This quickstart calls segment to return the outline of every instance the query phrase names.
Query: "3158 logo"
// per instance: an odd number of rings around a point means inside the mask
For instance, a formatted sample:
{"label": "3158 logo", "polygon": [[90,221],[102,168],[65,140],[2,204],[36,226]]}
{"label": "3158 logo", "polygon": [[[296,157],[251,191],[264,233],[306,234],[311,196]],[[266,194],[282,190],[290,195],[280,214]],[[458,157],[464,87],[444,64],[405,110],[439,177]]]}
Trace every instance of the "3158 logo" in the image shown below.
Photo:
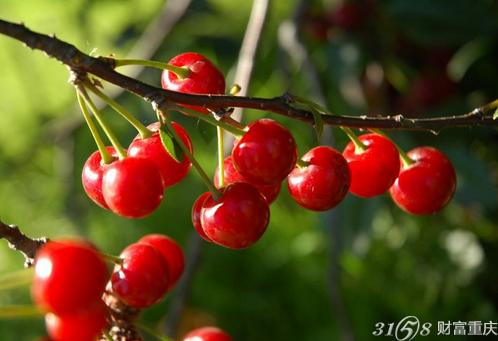
{"label": "3158 logo", "polygon": [[411,340],[417,336],[428,336],[430,333],[432,325],[430,322],[421,323],[417,317],[413,316],[406,316],[398,322],[385,323],[383,322],[377,322],[374,327],[375,327],[374,332],[373,330],[372,335],[377,336],[392,336],[398,341],[407,341]]}

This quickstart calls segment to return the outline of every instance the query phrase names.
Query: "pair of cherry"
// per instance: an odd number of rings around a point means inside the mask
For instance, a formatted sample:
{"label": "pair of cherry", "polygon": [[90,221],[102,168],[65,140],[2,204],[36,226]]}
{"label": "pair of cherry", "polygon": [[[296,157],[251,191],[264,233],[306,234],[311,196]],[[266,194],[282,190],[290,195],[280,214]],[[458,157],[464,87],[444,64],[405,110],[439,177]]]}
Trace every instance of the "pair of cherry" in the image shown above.
{"label": "pair of cherry", "polygon": [[[140,218],[152,213],[162,201],[165,189],[179,182],[187,175],[191,165],[190,161],[185,155],[180,162],[176,160],[167,152],[162,144],[159,133],[160,124],[157,122],[148,126],[148,129],[152,131],[152,136],[143,139],[137,136],[128,147],[128,157],[119,160],[113,147],[106,148],[115,160],[109,164],[104,164],[100,152],[96,151],[87,159],[82,172],[82,181],[85,192],[97,204],[122,216],[130,218]],[[185,129],[173,121],[173,127],[186,146],[192,151],[192,143]]]}

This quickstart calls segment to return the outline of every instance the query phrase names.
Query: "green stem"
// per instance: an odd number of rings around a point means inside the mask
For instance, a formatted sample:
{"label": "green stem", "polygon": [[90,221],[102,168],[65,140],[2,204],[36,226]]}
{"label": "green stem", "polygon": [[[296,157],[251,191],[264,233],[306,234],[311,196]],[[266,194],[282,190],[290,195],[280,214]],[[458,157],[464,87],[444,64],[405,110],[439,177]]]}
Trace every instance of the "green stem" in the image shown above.
{"label": "green stem", "polygon": [[104,143],[100,134],[90,114],[83,98],[79,89],[77,93],[78,102],[82,112],[85,120],[90,131],[96,144],[100,154],[103,162],[107,164],[111,163],[113,159],[111,155],[107,150],[105,143]]}
{"label": "green stem", "polygon": [[189,159],[201,178],[201,179],[206,185],[211,193],[213,198],[217,201],[221,196],[221,194],[211,181],[203,169],[188,148],[172,126],[170,118],[167,114],[162,114],[164,115],[159,115],[163,118],[166,125],[176,141],[184,153]]}
{"label": "green stem", "polygon": [[165,335],[160,334],[159,332],[148,326],[142,323],[136,323],[136,326],[143,331],[161,341],[174,341],[174,340]]}
{"label": "green stem", "polygon": [[98,109],[93,102],[84,88],[80,88],[80,92],[82,96],[85,100],[89,107],[95,117],[106,135],[115,149],[119,157],[119,159],[123,159],[127,156],[125,148],[121,145],[119,141],[105,121],[103,119]]}
{"label": "green stem", "polygon": [[296,164],[298,168],[303,168],[307,167],[310,163],[301,159],[297,160]]}
{"label": "green stem", "polygon": [[113,108],[117,112],[123,117],[132,125],[133,125],[140,135],[141,138],[144,139],[149,137],[153,134],[150,130],[137,119],[124,107],[110,97],[106,95],[91,83],[88,82],[84,84],[88,89]]}
{"label": "green stem", "polygon": [[0,290],[7,290],[11,289],[30,284],[33,278],[33,271],[30,267],[29,269],[24,269],[9,273],[3,275],[0,279]]}
{"label": "green stem", "polygon": [[11,318],[15,319],[20,318],[26,318],[43,316],[43,313],[38,307],[30,305],[21,305],[17,306],[6,306],[0,307],[0,319]]}
{"label": "green stem", "polygon": [[117,256],[111,255],[112,254],[103,253],[101,252],[100,254],[103,259],[108,262],[114,264],[118,265],[122,264],[123,260],[123,259]]}
{"label": "green stem", "polygon": [[224,132],[223,128],[219,127],[217,127],[217,138],[218,146],[217,144],[218,154],[218,172],[219,186],[220,188],[224,187],[225,182],[224,169]]}
{"label": "green stem", "polygon": [[340,127],[340,128],[348,137],[355,146],[355,154],[360,154],[366,151],[368,147],[362,142],[350,128],[346,127]]}
{"label": "green stem", "polygon": [[233,135],[237,138],[241,137],[245,134],[245,130],[228,123],[221,120],[218,120],[210,115],[205,114],[194,110],[178,106],[174,106],[169,109],[180,111],[190,116],[192,116],[211,124],[217,127],[221,127],[222,128]]}
{"label": "green stem", "polygon": [[162,62],[138,59],[115,59],[115,67],[127,66],[128,65],[140,65],[148,67],[151,67],[163,70],[165,69],[176,74],[179,79],[183,79],[190,76],[191,72],[188,68],[182,67],[174,66],[170,64]]}
{"label": "green stem", "polygon": [[386,133],[379,129],[375,128],[369,128],[370,131],[379,135],[383,136],[391,141],[395,146],[398,151],[401,160],[403,165],[403,168],[406,168],[415,163],[415,161],[410,158],[404,150],[389,137]]}

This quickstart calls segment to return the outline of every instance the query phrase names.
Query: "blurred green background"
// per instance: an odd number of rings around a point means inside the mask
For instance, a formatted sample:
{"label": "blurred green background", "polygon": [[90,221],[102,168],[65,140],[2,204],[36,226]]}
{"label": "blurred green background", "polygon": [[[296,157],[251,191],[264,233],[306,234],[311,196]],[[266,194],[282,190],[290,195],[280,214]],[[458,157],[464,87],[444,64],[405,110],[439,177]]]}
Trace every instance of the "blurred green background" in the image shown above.
{"label": "blurred green background", "polygon": [[[428,132],[393,132],[391,136],[407,150],[419,145],[434,145],[446,153],[457,167],[458,187],[454,200],[441,213],[427,217],[413,217],[396,208],[387,194],[369,201],[350,196],[330,213],[317,214],[300,209],[290,198],[284,186],[278,200],[272,205],[270,227],[262,240],[246,251],[233,251],[216,246],[204,245],[178,333],[203,324],[216,324],[231,333],[235,340],[345,340],[352,333],[357,340],[371,340],[375,322],[396,322],[410,314],[433,324],[430,340],[436,336],[437,321],[498,321],[498,194],[498,130],[490,128],[443,129],[437,136]],[[403,112],[413,117],[463,113],[498,96],[498,3],[492,0],[424,0],[348,1],[305,1],[298,30],[316,68],[327,106],[333,113],[352,114]],[[184,182],[167,191],[160,209],[146,219],[128,221],[98,207],[85,196],[80,181],[82,164],[96,148],[87,129],[73,120],[78,116],[74,91],[67,82],[68,72],[63,65],[0,35],[0,217],[5,222],[19,225],[28,236],[82,236],[91,240],[105,252],[115,254],[147,233],[156,232],[171,235],[185,247],[191,233],[190,210],[194,199],[205,189],[193,170]],[[125,57],[164,5],[163,0],[1,0],[0,18],[22,22],[35,31],[53,33],[87,53]],[[152,59],[165,61],[186,50],[207,54],[224,72],[230,85],[252,1],[194,0],[183,18],[165,38]],[[279,25],[295,16],[297,1],[273,1],[256,61],[250,95],[274,97],[288,90],[302,96],[317,98],[308,75],[278,43]],[[42,319],[0,319],[0,341],[32,340],[45,334]],[[190,132],[199,160],[211,175],[215,167],[215,142],[205,143],[197,129],[195,119],[178,118]],[[317,143],[312,128],[301,123],[276,117],[294,132],[301,154]],[[146,102],[125,93],[118,100],[145,123],[154,122],[154,113]],[[10,250],[5,242],[0,242],[0,275],[22,268],[23,256]],[[175,291],[163,303],[145,312],[141,318],[149,325],[162,327]],[[0,293],[0,306],[30,303],[29,290],[25,287]],[[126,145],[136,133],[110,110],[104,113]],[[348,141],[334,128],[328,142],[341,150]],[[159,85],[160,72],[150,69],[139,76],[143,81]],[[243,117],[247,121],[267,114],[250,111]]]}

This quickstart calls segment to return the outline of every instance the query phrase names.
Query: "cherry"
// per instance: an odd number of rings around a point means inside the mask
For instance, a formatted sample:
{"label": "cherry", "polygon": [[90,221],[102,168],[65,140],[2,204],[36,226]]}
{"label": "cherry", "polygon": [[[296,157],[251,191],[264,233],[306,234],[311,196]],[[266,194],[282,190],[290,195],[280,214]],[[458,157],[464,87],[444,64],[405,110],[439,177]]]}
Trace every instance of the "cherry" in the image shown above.
{"label": "cherry", "polygon": [[[95,151],[86,161],[82,171],[82,181],[83,187],[86,193],[90,199],[100,206],[106,209],[110,209],[104,199],[102,192],[102,179],[105,166],[102,162],[102,158],[99,151]],[[110,146],[106,147],[106,148],[109,153],[115,158],[118,156],[114,148]]]}
{"label": "cherry", "polygon": [[284,127],[275,121],[270,119],[261,119],[251,123],[248,127],[248,130],[240,140],[236,142],[232,151],[232,159],[236,169],[246,180],[252,184],[263,185],[274,185],[280,183],[289,173],[294,167],[297,157],[297,149],[295,141],[290,132]]}
{"label": "cherry", "polygon": [[227,333],[220,329],[215,327],[203,327],[191,331],[183,337],[182,341],[232,341],[232,338]]}
{"label": "cherry", "polygon": [[341,154],[333,148],[326,146],[318,146],[307,152],[301,159],[309,164],[304,167],[297,167],[288,175],[288,189],[291,195],[299,205],[311,210],[318,211],[324,211],[334,207],[343,200],[348,191],[350,184],[350,171],[347,162]]}
{"label": "cherry", "polygon": [[[231,156],[227,156],[224,160],[224,181],[226,185],[236,182],[248,182],[239,174],[235,168]],[[254,185],[265,198],[269,205],[275,200],[280,192],[281,184],[282,183],[278,183],[274,185]],[[215,186],[220,188],[219,181],[219,171],[217,167],[216,169],[214,179]]]}
{"label": "cherry", "polygon": [[[170,65],[187,68],[191,73],[185,78],[180,78],[173,72],[166,70],[163,71],[161,80],[162,88],[185,93],[198,94],[224,94],[225,90],[225,80],[223,74],[204,56],[200,54],[192,52],[187,52],[176,56],[168,62]],[[204,113],[208,113],[208,109],[198,106],[183,105],[186,107]]]}
{"label": "cherry", "polygon": [[74,313],[86,310],[96,302],[100,300],[109,277],[106,265],[95,248],[86,242],[73,240],[50,241],[39,249],[35,258],[35,273],[32,285],[32,295],[35,302],[43,309],[59,315]]}
{"label": "cherry", "polygon": [[45,314],[45,322],[48,333],[54,341],[95,341],[107,325],[107,309],[104,303],[101,301],[89,310],[75,314],[60,316],[51,313]]}
{"label": "cherry", "polygon": [[112,288],[117,297],[130,306],[137,308],[144,308],[152,305],[159,301],[167,291],[170,283],[168,276],[168,267],[161,252],[151,245],[143,243],[134,243],[125,248],[120,255],[122,262],[115,270],[111,277]]}
{"label": "cherry", "polygon": [[203,206],[204,202],[211,194],[210,192],[206,192],[202,194],[196,199],[196,200],[193,205],[191,213],[193,226],[199,234],[205,241],[212,242],[210,238],[207,236],[202,227],[201,220],[201,210]]}
{"label": "cherry", "polygon": [[241,182],[237,182],[227,186],[221,190],[222,194],[218,200],[214,200],[211,196],[205,199],[201,212],[201,225],[203,230],[210,240],[217,244],[234,249],[238,249],[245,248],[253,244],[260,239],[267,227],[269,219],[269,208],[267,202],[255,187],[247,183]]}
{"label": "cherry", "polygon": [[376,134],[366,134],[359,137],[360,140],[367,148],[364,152],[355,153],[355,146],[351,141],[343,151],[343,155],[348,162],[349,167],[351,174],[351,183],[349,191],[354,194],[361,197],[367,198],[382,194],[388,190],[394,182],[399,174],[400,164],[399,154],[394,144],[386,137]]}
{"label": "cherry", "polygon": [[125,217],[132,218],[138,218],[143,217],[153,212],[159,205],[163,197],[163,186],[161,174],[154,162],[144,158],[128,157],[110,164],[104,169],[102,184],[102,190],[105,201],[113,212]]}
{"label": "cherry", "polygon": [[180,278],[184,270],[185,261],[183,252],[180,246],[171,238],[167,236],[159,234],[151,234],[145,236],[139,240],[139,243],[144,243],[150,245],[160,252],[168,268],[169,281],[169,285],[168,290],[173,288]]}
{"label": "cherry", "polygon": [[456,176],[455,171],[450,161],[443,153],[436,149],[431,147],[417,147],[406,154],[414,161],[414,164],[402,168],[397,179],[390,189],[390,193],[393,200],[400,208],[409,213],[417,215],[422,215],[431,214],[440,211],[450,200],[455,192],[456,184]]}
{"label": "cherry", "polygon": [[[135,138],[128,148],[128,155],[134,157],[140,157],[147,158],[154,162],[161,173],[163,181],[163,186],[166,188],[171,186],[179,182],[186,177],[191,166],[190,160],[184,154],[182,162],[177,161],[165,150],[158,132],[160,125],[159,121],[148,126],[149,129],[156,132],[150,137],[145,139]],[[189,150],[192,152],[192,143],[185,129],[179,124],[175,122],[172,122],[173,127]]]}

